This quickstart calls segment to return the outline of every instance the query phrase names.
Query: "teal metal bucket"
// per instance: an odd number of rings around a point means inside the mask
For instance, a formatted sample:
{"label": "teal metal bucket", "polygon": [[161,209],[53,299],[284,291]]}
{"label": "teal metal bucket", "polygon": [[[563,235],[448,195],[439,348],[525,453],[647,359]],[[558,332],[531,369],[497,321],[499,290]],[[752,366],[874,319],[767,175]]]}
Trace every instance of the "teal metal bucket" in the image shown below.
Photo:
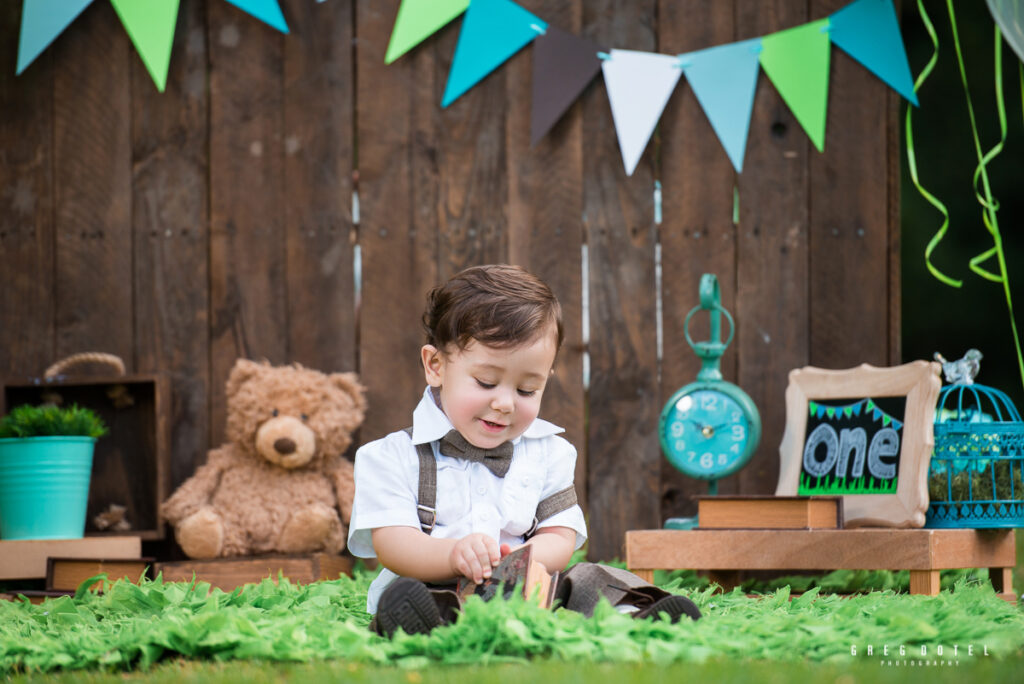
{"label": "teal metal bucket", "polygon": [[8,540],[27,539],[68,539],[83,538],[95,439],[82,436],[61,436],[55,437],[14,438],[0,439],[0,539]]}

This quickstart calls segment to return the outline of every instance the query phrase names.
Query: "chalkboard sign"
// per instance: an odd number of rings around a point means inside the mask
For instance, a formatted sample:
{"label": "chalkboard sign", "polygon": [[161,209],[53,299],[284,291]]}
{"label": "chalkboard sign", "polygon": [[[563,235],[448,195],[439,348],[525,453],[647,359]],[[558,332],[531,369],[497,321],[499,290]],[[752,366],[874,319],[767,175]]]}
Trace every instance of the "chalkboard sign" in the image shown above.
{"label": "chalkboard sign", "polygon": [[933,444],[933,420],[940,384],[938,363],[919,361],[890,368],[878,368],[865,364],[853,369],[830,370],[808,367],[791,371],[786,396],[786,429],[780,449],[780,473],[776,496],[843,495],[845,526],[879,525],[897,527],[923,527],[928,501],[925,480]]}
{"label": "chalkboard sign", "polygon": [[832,495],[895,494],[898,486],[899,465],[906,397],[871,398],[809,401],[798,495]]}

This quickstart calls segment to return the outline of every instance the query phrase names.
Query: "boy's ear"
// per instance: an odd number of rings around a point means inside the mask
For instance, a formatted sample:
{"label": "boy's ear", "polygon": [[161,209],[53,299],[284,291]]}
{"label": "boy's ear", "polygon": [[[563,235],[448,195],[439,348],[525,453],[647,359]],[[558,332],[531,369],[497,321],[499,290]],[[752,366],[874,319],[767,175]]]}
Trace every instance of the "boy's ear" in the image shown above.
{"label": "boy's ear", "polygon": [[443,379],[442,370],[443,361],[440,351],[435,347],[428,344],[421,347],[421,359],[424,369],[426,383],[433,387],[440,387]]}

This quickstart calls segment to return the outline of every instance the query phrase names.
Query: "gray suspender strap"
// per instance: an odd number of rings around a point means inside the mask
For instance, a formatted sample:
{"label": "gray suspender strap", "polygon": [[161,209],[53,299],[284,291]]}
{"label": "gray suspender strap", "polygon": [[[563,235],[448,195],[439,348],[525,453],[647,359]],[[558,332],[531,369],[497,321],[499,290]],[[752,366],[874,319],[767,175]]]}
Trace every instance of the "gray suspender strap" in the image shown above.
{"label": "gray suspender strap", "polygon": [[531,529],[523,536],[527,539],[535,534],[540,523],[550,518],[556,514],[566,510],[577,504],[577,496],[573,485],[570,486],[553,494],[539,502]]}
{"label": "gray suspender strap", "polygon": [[[416,444],[417,453],[419,458],[419,479],[417,501],[417,512],[423,532],[429,535],[435,524],[436,520],[436,462],[431,443]],[[409,427],[404,430],[411,438],[413,429]]]}
{"label": "gray suspender strap", "polygon": [[[419,462],[419,477],[417,501],[417,513],[424,533],[429,534],[436,523],[436,502],[437,486],[436,461],[430,442],[416,445]],[[573,485],[570,486],[540,501],[535,512],[533,524],[528,532],[523,536],[527,539],[535,534],[540,523],[559,513],[568,509],[577,504],[577,496]],[[413,429],[409,427],[404,430],[411,438]]]}

